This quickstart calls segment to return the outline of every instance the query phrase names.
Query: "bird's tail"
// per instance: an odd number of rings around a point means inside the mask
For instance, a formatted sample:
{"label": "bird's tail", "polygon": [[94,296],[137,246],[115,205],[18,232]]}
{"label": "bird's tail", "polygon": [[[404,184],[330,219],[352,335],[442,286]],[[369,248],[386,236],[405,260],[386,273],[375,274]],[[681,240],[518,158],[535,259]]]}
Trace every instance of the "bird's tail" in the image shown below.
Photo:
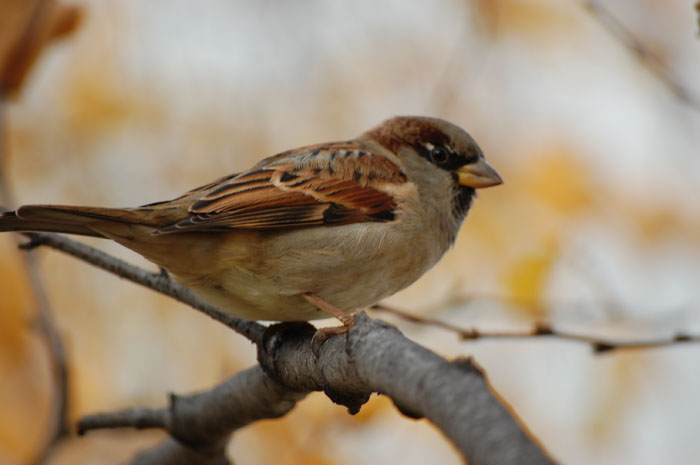
{"label": "bird's tail", "polygon": [[0,231],[41,232],[54,232],[99,237],[108,237],[99,230],[104,230],[106,225],[141,225],[158,229],[160,221],[151,208],[130,208],[126,209],[53,205],[25,205],[14,211],[0,213]]}

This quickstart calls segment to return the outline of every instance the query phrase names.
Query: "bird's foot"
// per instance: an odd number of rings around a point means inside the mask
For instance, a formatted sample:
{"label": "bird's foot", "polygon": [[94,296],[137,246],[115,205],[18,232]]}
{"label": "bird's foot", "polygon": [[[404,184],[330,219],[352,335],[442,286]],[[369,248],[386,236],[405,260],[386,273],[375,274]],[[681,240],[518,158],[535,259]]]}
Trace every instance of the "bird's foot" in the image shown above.
{"label": "bird's foot", "polygon": [[355,323],[355,318],[354,314],[349,313],[326,301],[313,293],[306,293],[301,295],[308,301],[313,304],[321,310],[333,316],[341,322],[343,326],[321,328],[317,330],[313,337],[311,342],[312,346],[312,350],[315,355],[318,355],[320,348],[327,340],[333,336],[345,334],[350,330]]}
{"label": "bird's foot", "polygon": [[334,336],[346,334],[351,328],[354,324],[354,319],[352,324],[344,324],[341,326],[329,327],[321,328],[317,329],[315,333],[312,338],[311,343],[312,351],[314,355],[318,356],[321,348],[326,341],[330,338]]}

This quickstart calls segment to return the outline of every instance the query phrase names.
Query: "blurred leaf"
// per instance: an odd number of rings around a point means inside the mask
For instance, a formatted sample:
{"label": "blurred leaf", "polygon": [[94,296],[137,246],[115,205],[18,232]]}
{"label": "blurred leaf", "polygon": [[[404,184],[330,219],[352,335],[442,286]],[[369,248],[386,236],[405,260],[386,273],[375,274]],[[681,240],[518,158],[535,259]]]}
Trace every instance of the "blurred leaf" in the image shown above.
{"label": "blurred leaf", "polygon": [[611,359],[607,362],[608,368],[604,377],[606,383],[598,392],[598,398],[589,412],[588,425],[591,437],[599,443],[609,443],[620,439],[624,433],[624,420],[639,406],[640,396],[650,375],[653,371],[648,354],[643,352],[630,351]]}
{"label": "blurred leaf", "polygon": [[568,15],[562,7],[555,2],[512,0],[477,0],[475,3],[480,14],[483,19],[489,33],[493,36],[498,36],[512,33],[529,38],[550,38],[562,28],[571,28],[576,25],[575,20]]}
{"label": "blurred leaf", "polygon": [[542,299],[552,267],[558,258],[559,254],[558,243],[552,240],[542,249],[516,259],[507,271],[506,287],[509,298],[521,305],[516,307],[528,313],[537,320],[543,319],[546,315],[546,309],[541,306]]}
{"label": "blurred leaf", "polygon": [[65,6],[51,0],[2,0],[0,4],[0,93],[1,97],[12,96],[19,92],[28,72],[43,48],[50,40],[67,35],[77,27],[81,16],[81,11],[78,7]]}
{"label": "blurred leaf", "polygon": [[590,192],[596,187],[591,184],[591,175],[580,162],[560,147],[555,146],[538,152],[542,155],[532,157],[533,161],[529,167],[529,171],[523,174],[524,189],[544,204],[566,215],[576,215],[581,213],[592,206],[593,200]]}
{"label": "blurred leaf", "polygon": [[295,407],[291,413],[277,420],[257,422],[246,429],[253,433],[257,448],[256,455],[261,458],[261,463],[274,463],[288,465],[298,465],[307,464],[330,465],[338,462],[330,461],[326,452],[327,448],[319,445],[327,446],[332,443],[333,432],[331,427],[347,416],[346,410],[339,406],[335,408],[328,408],[329,402],[325,395],[321,393],[312,393]]}
{"label": "blurred leaf", "polygon": [[105,132],[135,121],[141,123],[161,120],[164,112],[145,89],[141,91],[120,85],[118,63],[111,60],[106,60],[99,63],[92,62],[77,64],[72,68],[73,72],[67,86],[61,96],[67,125],[73,139],[79,141],[84,140],[91,141],[103,139]]}
{"label": "blurred leaf", "polygon": [[630,212],[630,216],[636,223],[642,238],[650,243],[654,243],[672,238],[678,239],[681,238],[686,240],[690,244],[694,243],[700,246],[700,218],[696,214],[694,218],[689,216],[687,211],[675,205],[659,206],[655,207],[648,204],[642,205],[634,205],[629,207]]}
{"label": "blurred leaf", "polygon": [[33,298],[25,275],[22,271],[23,267],[15,245],[14,237],[5,235],[0,238],[0,286],[0,339],[0,367],[7,367],[12,368],[22,360],[23,354],[26,349],[26,339],[25,334],[28,328],[29,320],[28,314]]}
{"label": "blurred leaf", "polygon": [[55,448],[48,462],[51,465],[104,464],[121,464],[130,463],[134,456],[155,445],[165,438],[165,433],[159,430],[137,430],[131,431],[125,430],[118,433],[98,432],[81,437],[80,440],[65,441],[61,443],[59,447]]}
{"label": "blurred leaf", "polygon": [[0,440],[0,463],[22,463],[32,456],[42,436],[46,421],[45,415],[51,385],[47,378],[47,372],[43,363],[45,359],[39,339],[31,328],[34,300],[14,238],[9,235],[0,236],[0,381]]}

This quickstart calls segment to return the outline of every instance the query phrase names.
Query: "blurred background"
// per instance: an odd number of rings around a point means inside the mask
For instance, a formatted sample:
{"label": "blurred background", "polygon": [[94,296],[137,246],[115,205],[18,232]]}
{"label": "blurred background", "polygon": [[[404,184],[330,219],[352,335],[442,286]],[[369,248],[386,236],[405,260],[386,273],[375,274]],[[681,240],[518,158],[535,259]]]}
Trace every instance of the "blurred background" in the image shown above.
{"label": "blurred background", "polygon": [[[55,203],[132,206],[169,198],[220,176],[246,168],[264,156],[309,143],[349,138],[395,114],[418,114],[443,117],[469,130],[506,183],[481,193],[451,252],[419,282],[387,302],[405,311],[484,331],[528,331],[537,323],[611,341],[665,339],[679,333],[700,334],[700,50],[697,15],[691,2],[679,0],[610,0],[603,10],[581,1],[533,0],[357,0],[353,2],[208,0],[64,1],[75,8],[62,17],[55,2],[2,0],[0,16],[18,31],[0,47],[2,64],[12,63],[12,45],[32,38],[21,26],[40,10],[12,17],[8,12],[40,4],[51,9],[58,33],[73,32],[45,48],[18,87],[4,82],[4,173],[17,203]],[[375,313],[396,323],[409,337],[448,358],[471,355],[484,367],[496,391],[508,402],[554,457],[567,464],[697,464],[700,456],[699,344],[679,344],[647,350],[622,349],[595,356],[589,344],[554,338],[462,341],[454,334]],[[68,360],[68,417],[72,426],[82,414],[146,405],[164,405],[167,392],[183,393],[208,388],[255,362],[254,348],[242,338],[186,307],[51,250],[36,250],[37,265]],[[229,453],[240,464],[459,464],[460,458],[430,424],[401,417],[386,398],[376,397],[354,417],[321,394],[313,394],[282,420],[260,422],[234,435]],[[17,237],[3,233],[0,248],[0,464],[33,464],[49,435],[55,408],[49,351],[38,328],[35,297]],[[45,464],[118,463],[163,438],[159,432],[106,431],[60,441]],[[85,239],[102,250],[153,269],[145,260],[111,242]]]}

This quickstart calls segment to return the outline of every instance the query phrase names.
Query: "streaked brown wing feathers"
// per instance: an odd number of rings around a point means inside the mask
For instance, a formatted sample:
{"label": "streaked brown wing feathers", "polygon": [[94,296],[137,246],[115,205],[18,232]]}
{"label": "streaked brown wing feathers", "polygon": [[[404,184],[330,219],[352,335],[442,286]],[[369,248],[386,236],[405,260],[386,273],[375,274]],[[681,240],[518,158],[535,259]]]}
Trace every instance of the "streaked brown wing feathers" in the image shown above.
{"label": "streaked brown wing feathers", "polygon": [[[163,228],[160,232],[248,229],[277,229],[346,224],[371,221],[388,221],[394,218],[395,201],[390,194],[379,188],[381,184],[400,183],[405,182],[405,176],[396,165],[385,158],[361,151],[345,149],[335,153],[314,148],[312,157],[285,163],[276,160],[271,163],[260,164],[261,168],[224,180],[191,204],[188,217],[176,224]],[[357,159],[351,164],[342,164],[342,158],[352,155]],[[313,163],[315,155],[327,155],[323,163]],[[367,163],[356,163],[366,157]]]}

